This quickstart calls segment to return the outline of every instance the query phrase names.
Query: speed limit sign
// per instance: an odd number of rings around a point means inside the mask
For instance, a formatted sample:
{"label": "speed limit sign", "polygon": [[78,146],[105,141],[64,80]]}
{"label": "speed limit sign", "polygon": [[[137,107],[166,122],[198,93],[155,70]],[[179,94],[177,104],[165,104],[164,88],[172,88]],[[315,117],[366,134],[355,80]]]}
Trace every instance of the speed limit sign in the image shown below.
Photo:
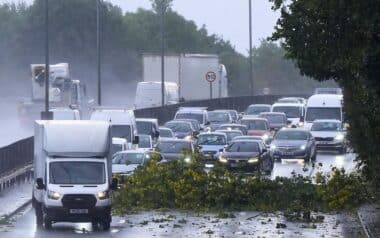
{"label": "speed limit sign", "polygon": [[215,72],[211,71],[210,71],[206,73],[206,80],[211,83],[215,81],[217,77]]}

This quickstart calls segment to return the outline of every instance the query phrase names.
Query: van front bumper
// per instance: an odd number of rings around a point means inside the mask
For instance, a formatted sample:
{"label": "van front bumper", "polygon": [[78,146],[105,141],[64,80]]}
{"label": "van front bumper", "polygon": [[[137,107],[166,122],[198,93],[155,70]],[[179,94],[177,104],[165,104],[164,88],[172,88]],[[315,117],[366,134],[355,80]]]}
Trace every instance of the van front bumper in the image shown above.
{"label": "van front bumper", "polygon": [[98,221],[111,222],[112,218],[111,213],[111,206],[97,207],[82,209],[73,209],[62,207],[57,207],[54,206],[50,207],[45,207],[44,212],[49,220],[56,222],[87,222]]}

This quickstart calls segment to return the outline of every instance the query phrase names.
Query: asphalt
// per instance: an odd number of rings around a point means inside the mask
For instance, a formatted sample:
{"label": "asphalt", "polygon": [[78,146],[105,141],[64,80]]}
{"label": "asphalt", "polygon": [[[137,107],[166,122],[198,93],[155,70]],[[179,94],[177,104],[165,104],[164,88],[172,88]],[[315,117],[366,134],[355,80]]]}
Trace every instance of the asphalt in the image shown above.
{"label": "asphalt", "polygon": [[[124,217],[114,217],[111,230],[107,232],[93,230],[91,224],[85,223],[74,224],[70,223],[58,223],[53,225],[53,229],[49,231],[36,228],[33,208],[27,206],[11,218],[0,220],[0,237],[14,238],[23,237],[93,237],[136,237],[140,238],[147,237],[365,237],[359,218],[350,214],[322,214],[325,218],[324,223],[308,224],[287,222],[281,213],[273,214],[247,212],[233,213],[237,218],[218,219],[215,214],[198,214],[174,211],[168,212],[146,212],[135,214],[130,214]],[[306,176],[312,176],[319,172],[329,172],[332,167],[343,168],[347,171],[353,171],[355,167],[355,154],[340,155],[336,154],[318,154],[316,163],[306,163],[296,160],[276,162],[271,178],[278,176],[292,176],[292,172]],[[13,201],[4,201],[0,200],[0,211]],[[286,224],[286,228],[275,228],[280,223]]]}
{"label": "asphalt", "polygon": [[375,238],[380,237],[380,204],[365,204],[358,209],[358,216],[365,232],[367,237],[370,238]]}

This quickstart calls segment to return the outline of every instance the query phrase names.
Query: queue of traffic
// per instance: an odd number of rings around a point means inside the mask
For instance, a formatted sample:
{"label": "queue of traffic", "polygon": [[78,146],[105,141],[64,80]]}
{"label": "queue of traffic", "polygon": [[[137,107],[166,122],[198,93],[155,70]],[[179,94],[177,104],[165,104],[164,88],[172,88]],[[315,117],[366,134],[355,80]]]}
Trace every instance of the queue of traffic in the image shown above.
{"label": "queue of traffic", "polygon": [[[235,110],[229,109],[208,110],[204,107],[184,107],[179,109],[172,120],[165,123],[160,127],[155,119],[136,119],[140,140],[138,147],[159,154],[162,162],[172,161],[183,157],[184,150],[189,154],[198,151],[203,154],[205,168],[213,168],[217,162],[234,171],[249,173],[256,171],[263,173],[271,173],[275,162],[284,159],[301,159],[307,162],[316,160],[317,150],[335,151],[341,154],[346,153],[347,143],[345,136],[345,131],[342,121],[342,94],[322,93],[313,95],[308,99],[294,97],[282,98],[272,105],[266,104],[255,104],[248,106],[246,110],[240,113]],[[138,149],[133,156],[138,153],[142,159],[138,162],[143,165],[147,159],[146,151]],[[152,143],[146,143],[150,148],[142,145],[143,134],[152,137]],[[185,156],[186,161],[190,162],[191,155]]]}

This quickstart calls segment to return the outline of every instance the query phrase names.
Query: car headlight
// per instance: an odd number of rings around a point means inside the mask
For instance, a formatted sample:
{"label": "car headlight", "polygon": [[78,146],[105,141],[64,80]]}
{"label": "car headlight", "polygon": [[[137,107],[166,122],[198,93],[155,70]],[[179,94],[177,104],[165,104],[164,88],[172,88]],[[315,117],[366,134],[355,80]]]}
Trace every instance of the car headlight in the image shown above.
{"label": "car headlight", "polygon": [[276,145],[270,145],[270,149],[273,150],[275,150],[277,148]]}
{"label": "car headlight", "polygon": [[298,125],[299,127],[303,127],[304,126],[304,122],[299,122]]}
{"label": "car headlight", "polygon": [[191,158],[189,157],[185,157],[184,161],[187,163],[190,163],[191,162]]}
{"label": "car headlight", "polygon": [[229,161],[227,159],[223,157],[219,157],[219,161],[222,163],[226,163]]}
{"label": "car headlight", "polygon": [[54,200],[59,200],[61,196],[61,195],[60,193],[48,190],[48,198]]}
{"label": "car headlight", "polygon": [[306,149],[306,145],[304,145],[300,146],[301,151],[302,150],[305,150]]}
{"label": "car headlight", "polygon": [[344,135],[342,134],[338,134],[335,138],[336,141],[343,141],[344,139]]}
{"label": "car headlight", "polygon": [[99,200],[103,200],[109,198],[110,196],[109,191],[102,191],[104,192],[99,192],[98,191],[97,196]]}
{"label": "car headlight", "polygon": [[192,140],[192,136],[188,135],[189,136],[184,137],[185,140]]}
{"label": "car headlight", "polygon": [[253,158],[252,158],[248,160],[248,163],[258,163],[259,162],[259,158],[257,157]]}
{"label": "car headlight", "polygon": [[262,138],[264,141],[268,139],[269,138],[268,134],[264,134],[262,137]]}

